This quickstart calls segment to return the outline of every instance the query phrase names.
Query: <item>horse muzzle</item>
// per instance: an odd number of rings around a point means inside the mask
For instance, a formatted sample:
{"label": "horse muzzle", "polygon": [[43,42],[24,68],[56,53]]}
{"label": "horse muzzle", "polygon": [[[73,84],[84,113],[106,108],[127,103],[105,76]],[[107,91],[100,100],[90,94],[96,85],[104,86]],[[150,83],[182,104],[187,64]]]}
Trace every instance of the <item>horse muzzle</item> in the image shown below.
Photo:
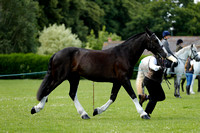
{"label": "horse muzzle", "polygon": [[194,58],[195,60],[195,61],[199,62],[200,60],[200,56],[199,55]]}

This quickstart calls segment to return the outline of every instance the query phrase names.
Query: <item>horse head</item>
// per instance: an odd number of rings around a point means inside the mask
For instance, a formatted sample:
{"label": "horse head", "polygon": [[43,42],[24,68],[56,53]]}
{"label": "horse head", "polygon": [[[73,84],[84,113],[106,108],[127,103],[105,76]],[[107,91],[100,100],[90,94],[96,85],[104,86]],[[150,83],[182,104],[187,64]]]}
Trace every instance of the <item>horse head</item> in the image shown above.
{"label": "horse head", "polygon": [[146,49],[152,52],[153,54],[166,58],[167,54],[166,50],[165,49],[162,45],[161,41],[159,39],[155,34],[156,33],[151,32],[147,27],[146,30],[147,40],[148,40]]}
{"label": "horse head", "polygon": [[192,59],[194,59],[196,61],[200,61],[200,57],[198,53],[197,54],[197,49],[195,45],[196,44],[191,44],[190,48],[189,55],[191,58]]}

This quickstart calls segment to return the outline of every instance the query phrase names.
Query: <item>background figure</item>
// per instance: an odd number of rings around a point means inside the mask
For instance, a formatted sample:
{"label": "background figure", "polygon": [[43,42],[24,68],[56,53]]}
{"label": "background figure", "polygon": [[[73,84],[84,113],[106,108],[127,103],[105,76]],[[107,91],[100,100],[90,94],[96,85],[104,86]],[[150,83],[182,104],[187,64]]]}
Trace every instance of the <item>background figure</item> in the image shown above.
{"label": "background figure", "polygon": [[190,92],[190,87],[193,77],[194,70],[193,67],[193,60],[190,59],[190,57],[188,57],[186,62],[185,65],[186,78],[187,82],[186,88],[186,92],[189,96]]}
{"label": "background figure", "polygon": [[168,53],[168,55],[167,59],[171,61],[172,61],[172,63],[170,71],[172,74],[174,72],[174,68],[177,64],[177,60],[175,56],[171,50],[170,50],[168,41],[167,41],[170,37],[170,33],[168,31],[164,31],[162,35],[163,36],[162,43]]}
{"label": "background figure", "polygon": [[176,52],[177,52],[184,47],[180,46],[182,45],[183,41],[182,39],[178,39],[176,45]]}
{"label": "background figure", "polygon": [[161,85],[163,74],[164,69],[161,67],[162,59],[161,59],[157,57],[151,56],[150,60],[149,61],[148,66],[149,70],[145,76],[143,83],[144,87],[145,85],[149,93],[149,96],[143,94],[142,96],[141,92],[139,96],[141,106],[142,104],[145,100],[149,99],[149,101],[146,107],[145,111],[149,116],[150,118],[150,115],[153,111],[158,101],[163,101],[165,98],[165,94]]}

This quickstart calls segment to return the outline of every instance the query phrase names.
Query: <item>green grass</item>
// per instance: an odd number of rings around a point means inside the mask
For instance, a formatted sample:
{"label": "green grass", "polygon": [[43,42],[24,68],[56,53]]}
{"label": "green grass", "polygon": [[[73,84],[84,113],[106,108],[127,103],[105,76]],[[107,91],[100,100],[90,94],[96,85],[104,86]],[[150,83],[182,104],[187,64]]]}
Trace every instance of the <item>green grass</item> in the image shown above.
{"label": "green grass", "polygon": [[[151,120],[142,120],[137,112],[134,104],[123,88],[122,87],[115,102],[103,113],[94,117],[92,116],[93,110],[92,81],[81,80],[79,85],[78,96],[80,102],[91,118],[90,120],[82,120],[77,112],[73,103],[68,94],[69,92],[69,86],[68,82],[64,82],[51,93],[49,100],[44,109],[35,115],[30,114],[31,107],[39,103],[36,99],[36,93],[41,82],[41,80],[0,80],[0,133],[9,132],[9,133],[18,132],[30,132],[34,133],[39,132],[45,133],[54,132],[82,132],[86,133],[91,132],[137,132],[135,133],[144,132],[154,132],[158,133],[165,132],[175,132],[173,133],[181,132],[200,132],[200,93],[196,93],[195,95],[188,95],[184,92],[181,92],[182,99],[173,97],[174,89],[169,90],[165,82],[162,83],[166,96],[166,100],[158,103],[151,117]],[[108,83],[95,83],[95,108],[105,104],[109,98],[112,84]],[[197,81],[195,81],[194,90],[197,91]],[[132,84],[135,91],[135,81],[132,79]],[[142,108],[146,107],[146,101]],[[172,79],[170,83],[173,83]],[[172,84],[170,88],[173,88]]]}

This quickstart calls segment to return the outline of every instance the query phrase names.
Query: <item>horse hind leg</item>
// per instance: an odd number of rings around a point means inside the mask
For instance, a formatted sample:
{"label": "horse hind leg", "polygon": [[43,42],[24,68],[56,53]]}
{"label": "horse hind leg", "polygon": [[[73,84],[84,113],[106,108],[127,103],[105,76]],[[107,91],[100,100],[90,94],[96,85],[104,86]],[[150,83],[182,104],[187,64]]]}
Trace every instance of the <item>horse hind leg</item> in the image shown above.
{"label": "horse hind leg", "polygon": [[33,114],[37,113],[44,108],[46,101],[48,97],[49,96],[44,96],[46,97],[43,97],[41,101],[40,100],[39,104],[33,107],[32,106],[31,113],[32,114]]}
{"label": "horse hind leg", "polygon": [[69,96],[70,96],[73,101],[78,113],[80,114],[82,119],[90,119],[90,118],[87,113],[82,106],[79,101],[77,95],[77,91],[80,78],[78,75],[73,75],[73,76],[69,78],[70,88]]}
{"label": "horse hind leg", "polygon": [[184,93],[184,84],[186,80],[186,78],[183,78],[181,82],[182,93],[183,91]]}
{"label": "horse hind leg", "polygon": [[176,91],[176,96],[177,98],[181,98],[180,93],[180,84],[182,75],[177,75],[176,78],[175,83],[176,83],[175,87]]}
{"label": "horse hind leg", "polygon": [[[63,80],[58,81],[54,81],[53,79],[53,81],[49,83],[49,84],[45,87],[49,89],[44,89],[42,92],[44,94],[39,94],[40,92],[41,91],[38,91],[38,95],[43,95],[42,96],[38,96],[38,98],[40,99],[41,99],[39,103],[40,104],[35,105],[37,106],[32,107],[31,112],[31,114],[33,114],[37,113],[43,109],[45,105],[45,103],[46,103],[48,99],[48,95],[60,84],[61,84]],[[39,97],[43,97],[41,98],[39,98]]]}

